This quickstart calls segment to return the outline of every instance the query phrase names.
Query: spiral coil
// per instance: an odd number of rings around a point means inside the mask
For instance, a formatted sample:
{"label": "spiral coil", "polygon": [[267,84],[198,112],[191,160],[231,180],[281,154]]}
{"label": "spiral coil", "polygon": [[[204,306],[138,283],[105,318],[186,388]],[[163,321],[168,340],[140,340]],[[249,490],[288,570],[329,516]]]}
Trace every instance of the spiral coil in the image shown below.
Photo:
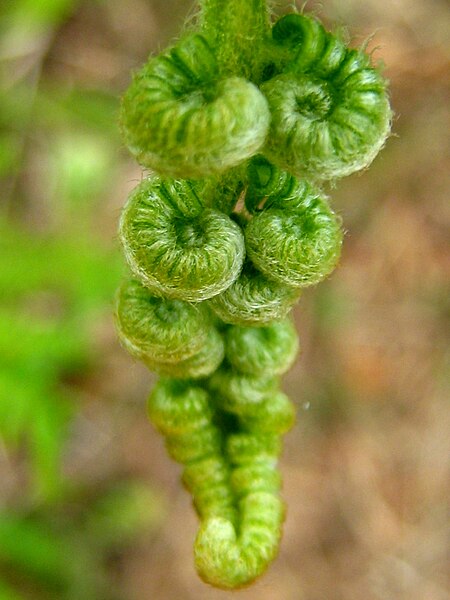
{"label": "spiral coil", "polygon": [[157,171],[175,177],[201,177],[223,171],[240,163],[258,151],[264,143],[268,128],[270,117],[266,99],[254,84],[240,77],[233,77],[217,80],[217,60],[206,39],[201,35],[193,34],[180,41],[176,46],[158,57],[151,59],[135,77],[122,102],[121,121],[125,142],[140,163]]}
{"label": "spiral coil", "polygon": [[201,0],[206,10],[201,31],[184,36],[176,45],[149,61],[136,75],[121,104],[121,124],[125,142],[140,163],[158,173],[143,180],[129,196],[120,221],[120,239],[133,278],[124,282],[117,295],[116,321],[120,339],[129,352],[161,376],[148,399],[148,417],[165,438],[168,454],[183,466],[182,479],[201,521],[194,545],[195,565],[204,582],[229,590],[246,585],[264,572],[277,553],[286,509],[280,496],[281,478],[277,464],[282,448],[282,436],[294,425],[295,408],[280,388],[280,376],[291,367],[300,349],[297,334],[288,315],[304,287],[317,284],[332,272],[339,259],[343,236],[341,223],[318,184],[366,167],[382,147],[389,132],[391,119],[386,82],[363,51],[347,48],[340,38],[326,31],[318,20],[301,14],[288,14],[269,27],[266,1],[230,0],[226,14],[235,21],[261,10],[248,38],[222,29],[227,19],[215,15],[221,2]]}
{"label": "spiral coil", "polygon": [[245,255],[243,235],[237,224],[226,215],[216,209],[204,207],[190,182],[182,180],[165,180],[155,177],[143,181],[131,194],[122,213],[120,228],[120,236],[128,264],[135,275],[156,294],[188,301],[198,302],[214,296],[228,287],[239,275]]}
{"label": "spiral coil", "polygon": [[273,163],[297,176],[305,176],[319,180],[343,177],[368,166],[384,144],[389,133],[392,115],[386,89],[386,82],[378,71],[370,65],[370,58],[363,51],[346,48],[338,38],[327,32],[318,21],[305,15],[291,14],[279,20],[272,30],[274,44],[281,46],[287,55],[280,73],[262,85],[261,89],[267,98],[272,117],[264,153]]}
{"label": "spiral coil", "polygon": [[339,259],[342,240],[340,220],[332,211],[323,195],[313,188],[301,181],[287,195],[281,194],[265,205],[264,209],[253,217],[245,228],[245,239],[247,255],[257,268],[268,277],[291,287],[302,287],[316,284],[333,271]]}

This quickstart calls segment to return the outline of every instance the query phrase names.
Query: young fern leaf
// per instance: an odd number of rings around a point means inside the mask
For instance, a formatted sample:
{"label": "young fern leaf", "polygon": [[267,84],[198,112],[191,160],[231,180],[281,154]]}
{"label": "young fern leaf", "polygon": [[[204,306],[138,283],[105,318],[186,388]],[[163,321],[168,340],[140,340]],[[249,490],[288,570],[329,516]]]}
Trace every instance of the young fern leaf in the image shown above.
{"label": "young fern leaf", "polygon": [[340,219],[332,210],[325,195],[310,182],[337,178],[368,166],[384,143],[392,121],[385,81],[363,51],[347,49],[340,38],[327,32],[316,19],[295,13],[281,18],[271,27],[267,0],[201,0],[200,28],[156,58],[151,58],[134,79],[122,102],[121,121],[125,142],[143,165],[159,173],[145,180],[131,193],[121,216],[120,237],[134,279],[123,284],[117,299],[117,326],[125,348],[162,376],[151,393],[148,406],[149,418],[165,437],[169,455],[184,466],[182,481],[192,496],[201,524],[194,545],[195,565],[203,581],[229,590],[247,585],[264,572],[278,551],[285,508],[280,496],[281,478],[277,464],[282,445],[281,438],[294,424],[295,410],[287,396],[279,389],[279,377],[294,363],[299,347],[295,328],[287,316],[303,288],[318,283],[332,272],[339,259],[343,235]]}
{"label": "young fern leaf", "polygon": [[296,185],[288,187],[287,193],[282,193],[266,203],[262,211],[256,214],[249,222],[245,229],[245,237],[247,253],[250,259],[266,276],[290,287],[302,287],[316,284],[333,271],[339,259],[342,241],[342,233],[339,219],[332,211],[323,195],[304,181],[294,181]]}
{"label": "young fern leaf", "polygon": [[117,325],[120,337],[127,350],[135,357],[141,359],[148,357],[158,361],[175,363],[190,358],[199,352],[206,342],[209,330],[212,326],[203,307],[193,305],[180,301],[155,296],[137,280],[129,280],[124,283],[117,294]]}
{"label": "young fern leaf", "polygon": [[261,89],[267,98],[272,118],[266,145],[263,151],[266,157],[280,167],[297,176],[305,176],[320,180],[343,177],[368,166],[384,144],[389,133],[392,115],[386,90],[387,84],[377,69],[371,67],[369,56],[359,50],[345,48],[338,38],[327,32],[318,21],[305,15],[295,14],[284,17],[275,24],[272,31],[274,44],[280,46],[289,56],[282,68],[281,73],[262,85]]}
{"label": "young fern leaf", "polygon": [[249,260],[247,260],[239,276],[226,290],[209,301],[209,305],[217,316],[226,323],[238,325],[260,326],[285,317],[297,301],[300,295],[300,290],[275,281],[266,276],[255,268]]}
{"label": "young fern leaf", "polygon": [[130,150],[142,165],[173,177],[194,178],[223,172],[250,157],[262,147],[268,130],[270,116],[266,99],[254,84],[240,77],[228,77],[218,80],[218,66],[214,53],[206,39],[197,33],[183,39],[174,47],[156,58],[152,58],[137,75],[124,97],[121,112],[121,120],[124,139]]}
{"label": "young fern leaf", "polygon": [[223,291],[237,278],[241,270],[245,254],[243,234],[237,224],[226,215],[214,208],[206,208],[198,196],[192,183],[184,180],[165,180],[155,177],[143,181],[131,194],[122,214],[120,229],[120,236],[129,266],[138,279],[156,294],[193,302],[202,301]]}
{"label": "young fern leaf", "polygon": [[281,321],[275,321],[265,326],[256,328],[252,327],[233,326],[227,329],[225,334],[226,356],[229,363],[237,370],[243,373],[257,375],[279,375],[289,370],[296,358],[299,349],[297,333],[291,320],[286,319]]}
{"label": "young fern leaf", "polygon": [[233,495],[228,482],[230,469],[222,450],[222,436],[213,422],[214,413],[208,394],[205,390],[190,383],[172,379],[161,379],[155,387],[149,399],[148,408],[150,419],[164,436],[171,447],[179,447],[182,440],[182,453],[178,452],[176,459],[185,466],[183,481],[193,497],[194,504],[201,518],[208,516],[220,515],[235,522],[236,518]]}

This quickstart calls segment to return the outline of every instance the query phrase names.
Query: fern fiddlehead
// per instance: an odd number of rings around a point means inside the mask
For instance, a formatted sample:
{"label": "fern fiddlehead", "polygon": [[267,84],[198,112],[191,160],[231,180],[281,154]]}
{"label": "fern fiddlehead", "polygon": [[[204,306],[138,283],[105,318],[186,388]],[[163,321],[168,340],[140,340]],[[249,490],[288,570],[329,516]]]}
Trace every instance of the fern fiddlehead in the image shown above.
{"label": "fern fiddlehead", "polygon": [[195,34],[185,38],[175,47],[158,57],[150,60],[136,77],[124,97],[121,113],[122,129],[126,143],[141,164],[174,177],[200,177],[223,171],[238,164],[255,153],[263,144],[267,133],[270,116],[266,99],[254,84],[240,77],[229,77],[218,80],[218,64],[214,53],[203,36]]}
{"label": "fern fiddlehead", "polygon": [[245,237],[247,256],[260,271],[270,278],[292,287],[302,287],[316,284],[333,271],[339,258],[342,239],[340,221],[332,211],[323,195],[303,180],[297,181],[290,177],[288,190],[282,190],[274,197],[269,196],[262,210],[251,219],[245,229]]}
{"label": "fern fiddlehead", "polygon": [[391,113],[386,91],[386,83],[378,70],[370,66],[370,57],[361,50],[346,49],[340,40],[326,31],[318,21],[305,15],[296,14],[286,16],[278,21],[272,31],[274,44],[282,47],[285,53],[285,60],[280,74],[260,86],[269,103],[272,119],[264,154],[275,164],[298,176],[306,176],[321,180],[346,176],[369,165],[382,147],[390,130]]}
{"label": "fern fiddlehead", "polygon": [[130,196],[122,214],[120,229],[120,236],[130,268],[143,283],[157,294],[197,302],[216,295],[228,287],[239,275],[245,255],[245,247],[241,229],[228,216],[214,208],[208,208],[203,205],[191,183],[184,180],[162,180],[156,177],[143,181]]}
{"label": "fern fiddlehead", "polygon": [[280,388],[280,377],[293,363],[300,349],[296,332],[288,314],[304,287],[318,283],[330,274],[339,260],[342,238],[341,222],[318,185],[368,166],[389,134],[391,115],[384,78],[362,50],[347,48],[339,37],[326,31],[318,20],[301,14],[286,15],[272,25],[266,0],[202,0],[198,31],[186,35],[173,47],[152,59],[138,72],[123,99],[120,119],[125,142],[140,164],[156,171],[131,193],[121,216],[120,237],[132,277],[118,291],[116,315],[118,333],[126,349],[161,376],[148,399],[148,414],[155,427],[164,435],[169,455],[183,466],[183,483],[190,493],[201,523],[194,545],[195,564],[200,576],[208,583],[228,590],[246,585],[263,573],[278,551],[285,512],[277,463],[282,447],[282,437],[293,425],[296,410]]}

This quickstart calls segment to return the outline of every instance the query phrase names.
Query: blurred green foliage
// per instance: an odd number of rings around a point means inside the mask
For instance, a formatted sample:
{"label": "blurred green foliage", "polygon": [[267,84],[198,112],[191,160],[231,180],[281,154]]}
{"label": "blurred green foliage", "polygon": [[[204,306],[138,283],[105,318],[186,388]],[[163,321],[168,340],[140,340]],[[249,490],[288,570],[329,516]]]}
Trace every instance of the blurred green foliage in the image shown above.
{"label": "blurred green foliage", "polygon": [[97,600],[115,600],[121,598],[108,576],[108,563],[143,530],[151,530],[160,522],[162,515],[161,501],[145,484],[129,481],[107,487],[99,497],[78,499],[78,504],[84,510],[68,514],[63,504],[25,515],[16,511],[0,512],[0,576],[0,600],[29,598],[32,590],[32,597],[44,600]]}
{"label": "blurred green foliage", "polygon": [[42,25],[56,25],[63,21],[80,2],[77,0],[18,0],[18,1],[7,3],[5,7],[5,17],[16,25],[26,24],[35,27]]}
{"label": "blurred green foliage", "polygon": [[[112,162],[109,140],[115,133],[116,98],[112,93],[85,91],[63,81],[57,85],[42,73],[45,53],[49,38],[80,3],[73,0],[23,0],[4,4],[0,10],[0,30],[3,34],[0,55],[4,68],[0,99],[0,179],[4,187],[0,209],[0,285],[2,301],[0,307],[0,433],[9,449],[28,447],[35,489],[42,498],[50,499],[61,495],[63,488],[59,464],[66,427],[75,409],[76,399],[64,381],[88,366],[92,358],[92,327],[96,319],[111,312],[111,299],[120,276],[120,259],[112,244],[101,243],[93,233],[98,199],[108,191]],[[38,224],[22,222],[30,201],[23,189],[23,180],[45,191],[46,210],[51,216],[51,223]],[[30,166],[36,152],[44,168],[37,176],[45,181],[31,181]]]}
{"label": "blurred green foliage", "polygon": [[119,145],[116,121],[117,94],[114,90],[90,88],[69,80],[55,78],[46,72],[47,54],[53,39],[82,3],[75,0],[17,0],[0,4],[0,186],[0,442],[20,479],[21,494],[0,499],[0,600],[118,598],[107,575],[107,558],[132,541],[136,534],[156,526],[161,516],[161,502],[147,486],[132,480],[105,486],[93,493],[66,479],[61,465],[71,425],[80,408],[81,393],[73,382],[83,380],[99,361],[96,328],[112,321],[113,296],[122,272],[121,257],[110,235],[102,235],[97,211],[113,187]]}
{"label": "blurred green foliage", "polygon": [[64,388],[64,380],[88,366],[93,351],[88,329],[96,315],[110,305],[120,274],[120,266],[116,257],[90,242],[70,237],[66,228],[63,236],[53,238],[28,235],[4,222],[0,224],[0,288],[4,291],[0,317],[0,432],[9,448],[18,448],[25,440],[29,445],[36,487],[41,495],[51,497],[62,492],[59,463],[65,427],[74,409],[74,402],[70,391]]}

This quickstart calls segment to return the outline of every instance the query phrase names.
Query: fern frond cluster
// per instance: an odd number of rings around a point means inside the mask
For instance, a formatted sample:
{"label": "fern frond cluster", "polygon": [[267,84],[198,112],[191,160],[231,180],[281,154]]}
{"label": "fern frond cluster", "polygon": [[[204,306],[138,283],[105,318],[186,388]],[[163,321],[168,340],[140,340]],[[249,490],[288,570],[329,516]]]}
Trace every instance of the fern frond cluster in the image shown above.
{"label": "fern frond cluster", "polygon": [[338,178],[368,166],[384,143],[389,132],[391,116],[385,81],[363,50],[347,48],[339,36],[327,32],[315,17],[290,13],[272,24],[265,0],[203,0],[199,29],[183,37],[176,45],[149,61],[135,77],[122,102],[121,125],[125,142],[140,164],[157,172],[144,180],[131,194],[121,216],[120,237],[132,277],[118,292],[117,319],[120,338],[130,353],[162,376],[149,398],[149,417],[165,438],[169,454],[183,466],[183,482],[192,495],[201,523],[194,548],[197,571],[205,581],[222,588],[235,588],[249,583],[263,572],[278,551],[284,513],[277,462],[281,449],[281,437],[294,424],[294,406],[280,389],[280,376],[294,363],[299,347],[296,331],[288,315],[304,287],[317,284],[332,272],[339,259],[343,235],[340,223],[320,185],[325,181]]}

